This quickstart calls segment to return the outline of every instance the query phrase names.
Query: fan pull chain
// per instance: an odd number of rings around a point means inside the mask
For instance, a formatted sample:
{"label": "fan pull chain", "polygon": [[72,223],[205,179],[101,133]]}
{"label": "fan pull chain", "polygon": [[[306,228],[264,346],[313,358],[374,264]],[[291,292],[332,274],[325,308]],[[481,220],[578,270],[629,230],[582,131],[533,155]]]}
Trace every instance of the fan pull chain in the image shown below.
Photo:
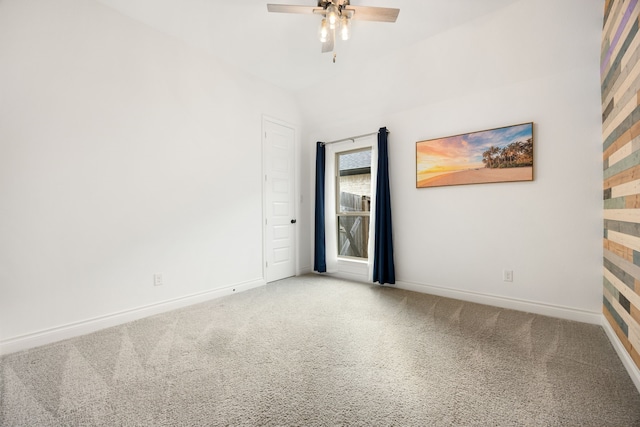
{"label": "fan pull chain", "polygon": [[333,56],[333,63],[337,62],[336,61],[336,53],[334,53]]}

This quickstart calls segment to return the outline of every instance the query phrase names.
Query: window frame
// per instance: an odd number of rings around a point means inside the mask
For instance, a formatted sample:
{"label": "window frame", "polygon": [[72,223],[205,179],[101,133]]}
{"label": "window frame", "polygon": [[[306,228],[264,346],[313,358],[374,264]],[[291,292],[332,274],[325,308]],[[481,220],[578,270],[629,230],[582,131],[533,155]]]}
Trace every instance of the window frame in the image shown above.
{"label": "window frame", "polygon": [[[337,256],[338,260],[347,260],[365,262],[369,262],[368,246],[367,249],[367,257],[360,257],[340,254],[340,217],[368,217],[368,230],[371,226],[371,207],[372,197],[369,195],[369,209],[366,211],[341,211],[341,206],[340,199],[341,195],[340,178],[340,156],[353,153],[370,151],[373,156],[373,147],[369,145],[363,147],[352,149],[337,151],[335,153],[335,181],[334,185],[335,189],[335,210],[334,214],[335,220],[336,246]],[[371,180],[372,164],[367,168],[360,168],[369,170],[370,180],[369,186],[373,186]],[[369,244],[369,232],[367,232],[367,247]]]}

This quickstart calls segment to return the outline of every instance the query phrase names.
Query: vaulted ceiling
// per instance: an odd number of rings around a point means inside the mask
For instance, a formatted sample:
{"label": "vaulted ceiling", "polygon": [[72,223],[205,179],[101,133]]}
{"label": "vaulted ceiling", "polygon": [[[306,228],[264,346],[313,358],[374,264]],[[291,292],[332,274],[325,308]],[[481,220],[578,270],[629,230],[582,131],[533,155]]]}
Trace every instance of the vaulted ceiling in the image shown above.
{"label": "vaulted ceiling", "polygon": [[330,53],[322,54],[317,35],[320,16],[267,13],[266,3],[295,4],[312,6],[317,3],[313,0],[135,0],[97,0],[129,17],[182,40],[189,45],[206,50],[220,59],[262,79],[286,89],[295,91],[317,85],[330,85],[332,80],[342,78],[353,78],[354,72],[370,63],[374,58],[408,46],[518,1],[510,0],[351,0],[352,5],[400,8],[400,13],[396,23],[388,23],[353,21],[352,38],[347,42],[337,41],[335,64]]}

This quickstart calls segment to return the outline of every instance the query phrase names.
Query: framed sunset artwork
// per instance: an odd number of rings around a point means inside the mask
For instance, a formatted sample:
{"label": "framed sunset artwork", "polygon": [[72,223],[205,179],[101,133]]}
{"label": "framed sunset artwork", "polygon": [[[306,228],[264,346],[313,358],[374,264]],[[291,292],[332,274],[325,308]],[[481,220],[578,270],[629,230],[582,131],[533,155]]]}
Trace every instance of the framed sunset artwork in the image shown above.
{"label": "framed sunset artwork", "polygon": [[533,180],[533,122],[516,125],[416,142],[416,188],[423,188],[444,186]]}

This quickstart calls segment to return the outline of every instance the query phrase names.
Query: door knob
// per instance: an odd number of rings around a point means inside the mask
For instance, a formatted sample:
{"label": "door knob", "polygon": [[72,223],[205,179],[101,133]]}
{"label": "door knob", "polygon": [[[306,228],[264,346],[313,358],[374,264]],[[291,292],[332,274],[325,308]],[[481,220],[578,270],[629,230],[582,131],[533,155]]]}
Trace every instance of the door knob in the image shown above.
{"label": "door knob", "polygon": [[298,221],[295,219],[291,219],[291,223],[294,224]]}

